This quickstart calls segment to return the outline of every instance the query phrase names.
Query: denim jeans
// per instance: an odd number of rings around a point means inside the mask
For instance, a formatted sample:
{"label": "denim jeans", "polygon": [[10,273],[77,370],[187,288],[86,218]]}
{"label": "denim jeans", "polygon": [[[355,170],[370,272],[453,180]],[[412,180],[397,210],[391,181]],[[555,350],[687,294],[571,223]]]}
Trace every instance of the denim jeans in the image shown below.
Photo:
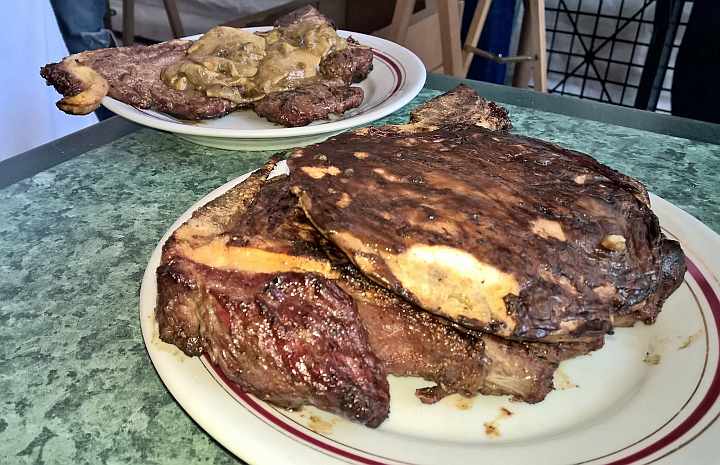
{"label": "denim jeans", "polygon": [[71,54],[83,51],[110,47],[112,43],[112,37],[109,31],[104,28],[104,17],[108,8],[108,0],[50,0],[62,34],[68,49]]}
{"label": "denim jeans", "polygon": [[[110,47],[113,43],[112,35],[104,26],[104,17],[108,8],[107,0],[50,0],[62,35],[69,52],[72,54],[84,51]],[[110,111],[103,107],[99,107],[95,112],[99,120],[104,120],[113,115]]]}

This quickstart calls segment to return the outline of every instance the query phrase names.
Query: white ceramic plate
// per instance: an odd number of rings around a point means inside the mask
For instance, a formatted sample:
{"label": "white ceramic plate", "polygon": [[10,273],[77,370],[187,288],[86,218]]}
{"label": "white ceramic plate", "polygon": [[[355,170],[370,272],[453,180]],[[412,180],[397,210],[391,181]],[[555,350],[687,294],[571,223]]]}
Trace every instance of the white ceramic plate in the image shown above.
{"label": "white ceramic plate", "polygon": [[[656,325],[621,329],[607,339],[606,346],[593,354],[564,362],[555,377],[556,388],[544,401],[535,405],[511,402],[507,397],[478,396],[470,401],[453,395],[432,406],[422,404],[414,397],[414,389],[424,384],[423,380],[391,377],[391,416],[375,431],[308,406],[297,413],[279,409],[231,386],[206,358],[187,358],[178,349],[159,340],[154,311],[156,299],[156,272],[163,243],[195,210],[246,178],[247,174],[209,193],[177,220],[155,249],[147,266],[140,293],[140,313],[143,336],[151,358],[162,380],[179,403],[206,431],[236,455],[252,464],[329,464],[342,462],[364,464],[466,464],[541,465],[658,463],[669,464],[719,464],[712,435],[718,439],[719,427],[710,428],[720,414],[719,332],[720,328],[720,237],[690,215],[656,196],[651,196],[653,207],[667,236],[679,239],[687,255],[688,271],[683,284],[667,301]],[[513,413],[509,416],[501,412],[503,408]],[[275,170],[286,171],[284,163]]]}
{"label": "white ceramic plate", "polygon": [[[344,31],[337,31],[341,37],[352,36],[362,44],[372,47],[374,52],[373,69],[364,81],[356,85],[362,88],[365,94],[363,102],[360,106],[330,120],[317,121],[305,127],[285,128],[258,116],[251,110],[240,110],[220,118],[194,122],[180,120],[169,115],[149,110],[139,109],[109,97],[103,98],[103,105],[115,113],[139,124],[173,133],[198,144],[233,150],[275,150],[316,143],[350,128],[368,123],[388,115],[409,102],[418,94],[425,82],[426,72],[424,66],[417,56],[405,48],[387,40],[363,34]],[[271,29],[267,27],[247,28],[250,32]],[[186,37],[194,41],[201,36]]]}

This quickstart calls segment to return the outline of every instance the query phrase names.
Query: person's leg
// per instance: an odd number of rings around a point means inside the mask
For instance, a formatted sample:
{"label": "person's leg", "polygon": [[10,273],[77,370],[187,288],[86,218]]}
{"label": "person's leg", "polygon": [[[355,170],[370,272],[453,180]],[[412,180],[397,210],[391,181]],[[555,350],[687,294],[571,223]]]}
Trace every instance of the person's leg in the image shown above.
{"label": "person's leg", "polygon": [[77,53],[83,51],[110,47],[112,43],[112,37],[109,31],[104,28],[104,19],[108,6],[107,0],[50,0],[62,34],[70,53]]}
{"label": "person's leg", "polygon": [[[62,35],[68,49],[71,54],[108,47],[114,45],[112,35],[104,26],[104,19],[108,6],[107,0],[50,0]],[[103,106],[94,111],[99,120],[104,120],[114,115]]]}
{"label": "person's leg", "polygon": [[674,115],[716,123],[720,123],[720,93],[717,88],[720,71],[720,43],[717,28],[720,23],[720,3],[715,0],[696,0],[680,47],[677,56],[673,78],[671,98],[672,111]]}

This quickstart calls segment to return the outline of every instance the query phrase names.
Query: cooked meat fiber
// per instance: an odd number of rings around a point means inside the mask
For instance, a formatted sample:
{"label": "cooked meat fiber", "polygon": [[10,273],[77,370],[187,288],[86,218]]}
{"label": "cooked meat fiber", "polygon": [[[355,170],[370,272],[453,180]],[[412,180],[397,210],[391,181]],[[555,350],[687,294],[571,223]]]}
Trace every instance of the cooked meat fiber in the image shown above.
{"label": "cooked meat fiber", "polygon": [[507,110],[501,106],[480,96],[471,88],[465,85],[459,85],[453,90],[437,96],[412,110],[409,124],[396,126],[386,126],[386,130],[397,130],[403,132],[414,132],[431,130],[443,126],[455,123],[466,123],[492,130],[501,131],[509,131],[512,127]]}
{"label": "cooked meat fiber", "polygon": [[603,165],[586,155],[535,139],[511,135],[468,124],[456,124],[432,130],[418,130],[411,125],[399,128],[364,128],[294,152],[288,162],[293,186],[307,215],[328,240],[340,248],[366,276],[418,306],[472,328],[507,337],[529,340],[571,340],[605,334],[616,324],[631,324],[636,321],[653,322],[666,298],[680,283],[685,270],[682,251],[676,242],[667,240],[661,233],[656,216],[650,211],[648,196],[642,184]]}
{"label": "cooked meat fiber", "polygon": [[103,89],[109,96],[138,108],[155,110],[173,115],[184,119],[193,120],[220,117],[234,110],[239,106],[228,100],[209,97],[198,91],[179,91],[166,86],[160,77],[162,70],[167,66],[183,58],[192,42],[181,40],[174,40],[155,45],[125,47],[95,50],[72,55],[61,62],[47,65],[41,69],[41,75],[65,97],[58,102],[58,107],[64,111],[76,114],[86,114],[98,108],[105,93],[98,95]]}
{"label": "cooked meat fiber", "polygon": [[292,127],[297,126],[303,126],[317,120],[326,118],[330,114],[341,114],[350,109],[359,106],[363,99],[363,90],[358,87],[333,87],[319,83],[288,91],[273,93],[264,98],[255,105],[255,110],[257,114],[273,122]]}
{"label": "cooked meat fiber", "polygon": [[[478,333],[471,334],[457,330],[438,317],[414,307],[381,287],[364,278],[353,266],[340,267],[340,286],[355,299],[362,322],[369,334],[369,340],[374,352],[383,363],[388,373],[398,376],[416,376],[435,382],[435,386],[419,389],[416,394],[423,403],[433,403],[450,394],[457,393],[469,397],[479,393],[487,395],[511,395],[515,400],[533,403],[542,401],[553,388],[553,374],[561,359],[536,356],[531,344],[509,341],[490,335]],[[581,352],[586,346],[573,351],[574,356],[590,352]]]}

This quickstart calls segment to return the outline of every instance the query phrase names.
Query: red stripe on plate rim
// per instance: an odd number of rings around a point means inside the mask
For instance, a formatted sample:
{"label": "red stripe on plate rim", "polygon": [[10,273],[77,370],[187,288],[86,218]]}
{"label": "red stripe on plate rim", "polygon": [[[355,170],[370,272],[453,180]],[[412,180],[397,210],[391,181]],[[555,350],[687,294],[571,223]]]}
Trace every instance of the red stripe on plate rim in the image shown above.
{"label": "red stripe on plate rim", "polygon": [[[642,449],[627,456],[608,463],[605,465],[628,465],[659,451],[679,439],[700,422],[717,400],[720,395],[720,364],[717,365],[711,384],[703,398],[690,415],[679,425],[666,435]],[[703,274],[693,261],[686,257],[688,271],[700,288],[710,307],[715,323],[715,329],[720,339],[720,300]]]}
{"label": "red stripe on plate rim", "polygon": [[[384,98],[372,106],[363,110],[363,113],[374,109],[383,104],[397,93],[404,83],[406,74],[402,68],[400,63],[396,61],[393,57],[387,55],[373,48],[373,54],[387,65],[394,75],[394,86],[391,92]],[[173,117],[169,114],[136,107],[132,107],[149,117],[161,120],[166,122],[185,125],[194,125],[196,121],[187,121]]]}
{"label": "red stripe on plate rim", "polygon": [[[282,430],[314,447],[349,460],[366,465],[387,465],[391,462],[383,462],[356,454],[312,436],[283,421],[279,417],[241,389],[224,375],[207,357],[202,356],[205,366],[210,368],[223,382],[226,388],[229,389],[243,401],[244,406]],[[628,465],[662,450],[681,438],[704,418],[706,414],[720,396],[720,362],[716,367],[711,384],[703,398],[690,415],[669,433],[636,452],[616,460],[607,463],[604,465]],[[720,300],[702,272],[693,261],[686,257],[688,271],[693,279],[699,286],[711,310],[715,324],[715,329],[720,339]],[[378,455],[367,452],[371,455]]]}

